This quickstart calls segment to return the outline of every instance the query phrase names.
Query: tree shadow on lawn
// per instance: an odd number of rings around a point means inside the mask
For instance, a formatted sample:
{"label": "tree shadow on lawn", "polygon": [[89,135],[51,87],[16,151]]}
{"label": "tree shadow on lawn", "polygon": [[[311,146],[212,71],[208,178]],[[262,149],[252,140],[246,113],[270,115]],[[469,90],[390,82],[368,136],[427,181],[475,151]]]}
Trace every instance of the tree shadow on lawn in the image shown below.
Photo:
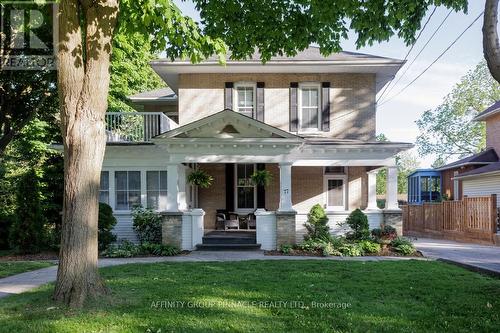
{"label": "tree shadow on lawn", "polygon": [[[43,286],[40,290],[9,298],[0,307],[0,331],[73,332],[77,331],[142,332],[148,330],[205,332],[210,331],[336,331],[341,332],[364,331],[390,332],[399,331],[495,331],[499,325],[497,292],[500,287],[500,280],[482,276],[448,264],[421,261],[383,262],[286,261],[256,261],[234,262],[134,264],[104,268],[102,273],[112,291],[110,295],[104,296],[88,304],[81,310],[63,308],[49,309],[55,305],[49,300],[53,286]],[[350,303],[348,308],[318,308],[312,303]]]}

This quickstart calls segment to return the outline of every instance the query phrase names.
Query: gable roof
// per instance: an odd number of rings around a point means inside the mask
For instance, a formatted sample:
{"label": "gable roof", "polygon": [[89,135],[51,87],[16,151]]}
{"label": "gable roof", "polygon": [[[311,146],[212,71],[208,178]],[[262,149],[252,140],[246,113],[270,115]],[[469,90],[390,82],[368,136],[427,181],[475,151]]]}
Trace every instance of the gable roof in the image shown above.
{"label": "gable roof", "polygon": [[474,119],[474,120],[479,121],[486,120],[486,118],[487,118],[494,115],[495,114],[500,113],[500,100],[498,101],[497,101],[492,105],[482,112],[477,115]]}
{"label": "gable roof", "polygon": [[320,54],[319,47],[311,46],[293,56],[278,55],[273,57],[263,65],[260,54],[256,52],[247,60],[234,60],[228,54],[225,66],[219,64],[218,58],[211,57],[197,64],[193,64],[188,60],[177,59],[173,61],[169,59],[159,59],[151,62],[151,66],[175,92],[178,88],[178,75],[186,73],[268,73],[274,74],[279,73],[370,73],[376,75],[376,91],[380,90],[397,72],[406,61],[361,53],[344,51],[324,56]]}
{"label": "gable roof", "polygon": [[265,140],[268,139],[275,140],[292,139],[295,141],[304,141],[301,137],[249,117],[229,109],[224,110],[163,133],[155,137],[154,140],[163,139],[229,139],[236,140],[252,138]]}
{"label": "gable roof", "polygon": [[446,165],[436,169],[438,171],[442,171],[463,166],[470,165],[484,165],[494,163],[499,161],[498,156],[493,148],[489,148],[476,154]]}
{"label": "gable roof", "polygon": [[177,102],[177,96],[172,89],[168,87],[163,87],[165,88],[161,88],[132,95],[127,97],[133,102],[163,102],[161,101],[170,102]]}
{"label": "gable roof", "polygon": [[487,175],[500,173],[500,162],[496,162],[491,164],[490,164],[470,171],[462,173],[454,177],[454,179],[459,179],[472,177],[476,176],[485,176]]}

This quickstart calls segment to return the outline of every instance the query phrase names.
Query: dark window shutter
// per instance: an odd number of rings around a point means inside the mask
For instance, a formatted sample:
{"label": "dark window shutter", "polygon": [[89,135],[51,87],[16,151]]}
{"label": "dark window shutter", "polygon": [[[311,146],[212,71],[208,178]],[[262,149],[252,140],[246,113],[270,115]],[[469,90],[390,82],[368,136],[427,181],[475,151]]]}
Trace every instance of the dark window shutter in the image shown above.
{"label": "dark window shutter", "polygon": [[[265,195],[265,186],[261,185],[258,185],[257,188],[257,208],[265,208],[265,204],[266,200]],[[265,164],[257,164],[257,170],[265,170],[266,166]]]}
{"label": "dark window shutter", "polygon": [[227,109],[233,110],[233,85],[234,87],[233,82],[225,82],[224,99],[224,108]]}
{"label": "dark window shutter", "polygon": [[264,93],[265,83],[263,82],[257,82],[256,97],[256,115],[255,119],[260,120],[258,121],[264,122],[264,112],[265,108],[264,101]]}
{"label": "dark window shutter", "polygon": [[234,175],[235,165],[230,163],[226,164],[225,165],[225,170],[226,192],[226,210],[229,211],[234,211],[235,207],[234,202]]}
{"label": "dark window shutter", "polygon": [[291,132],[297,132],[298,130],[298,82],[291,82],[290,85],[290,114],[289,127]]}
{"label": "dark window shutter", "polygon": [[330,131],[330,82],[322,82],[321,104],[322,108],[322,116],[321,114],[322,124],[321,129],[326,132]]}

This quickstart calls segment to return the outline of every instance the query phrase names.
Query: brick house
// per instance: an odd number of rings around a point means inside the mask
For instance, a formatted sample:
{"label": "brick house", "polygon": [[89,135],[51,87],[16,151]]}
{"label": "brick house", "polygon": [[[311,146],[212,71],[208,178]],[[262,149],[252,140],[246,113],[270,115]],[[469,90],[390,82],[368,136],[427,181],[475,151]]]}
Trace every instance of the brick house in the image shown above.
{"label": "brick house", "polygon": [[[397,172],[394,155],[413,146],[407,143],[376,142],[376,94],[397,73],[404,61],[352,52],[343,52],[324,57],[317,48],[311,47],[293,57],[277,56],[263,65],[258,54],[245,61],[228,60],[226,66],[219,65],[216,59],[209,59],[199,64],[182,61],[156,60],[151,65],[169,87],[129,97],[139,111],[135,113],[110,113],[106,115],[108,138],[101,183],[101,200],[111,205],[118,220],[115,230],[119,238],[134,239],[130,211],[134,205],[140,204],[162,212],[164,219],[164,241],[189,250],[204,242],[207,235],[230,221],[232,226],[254,234],[252,244],[265,249],[273,249],[282,244],[302,241],[308,212],[313,205],[319,203],[325,208],[329,217],[332,233],[343,233],[337,223],[343,221],[353,209],[360,208],[368,215],[371,228],[401,220],[397,200]],[[376,172],[382,168],[388,168],[387,209],[379,210],[376,204]],[[214,178],[213,184],[208,188],[197,188],[187,183],[186,176],[195,169],[201,169]],[[257,170],[268,170],[273,177],[269,186],[256,186],[249,178]]]}

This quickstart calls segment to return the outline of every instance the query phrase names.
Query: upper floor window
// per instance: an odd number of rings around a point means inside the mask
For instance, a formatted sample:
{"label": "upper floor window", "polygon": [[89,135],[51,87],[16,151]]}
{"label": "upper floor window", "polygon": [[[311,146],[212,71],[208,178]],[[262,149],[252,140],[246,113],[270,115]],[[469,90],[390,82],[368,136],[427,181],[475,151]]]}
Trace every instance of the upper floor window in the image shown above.
{"label": "upper floor window", "polygon": [[321,88],[319,83],[305,83],[299,85],[299,110],[298,114],[299,118],[299,127],[300,131],[304,132],[311,131],[318,131],[320,128],[320,115],[321,117],[320,108],[320,94]]}
{"label": "upper floor window", "polygon": [[256,100],[256,92],[255,94],[256,87],[255,83],[236,83],[234,87],[235,94],[234,99],[235,111],[243,114],[249,117],[254,117],[255,112]]}

